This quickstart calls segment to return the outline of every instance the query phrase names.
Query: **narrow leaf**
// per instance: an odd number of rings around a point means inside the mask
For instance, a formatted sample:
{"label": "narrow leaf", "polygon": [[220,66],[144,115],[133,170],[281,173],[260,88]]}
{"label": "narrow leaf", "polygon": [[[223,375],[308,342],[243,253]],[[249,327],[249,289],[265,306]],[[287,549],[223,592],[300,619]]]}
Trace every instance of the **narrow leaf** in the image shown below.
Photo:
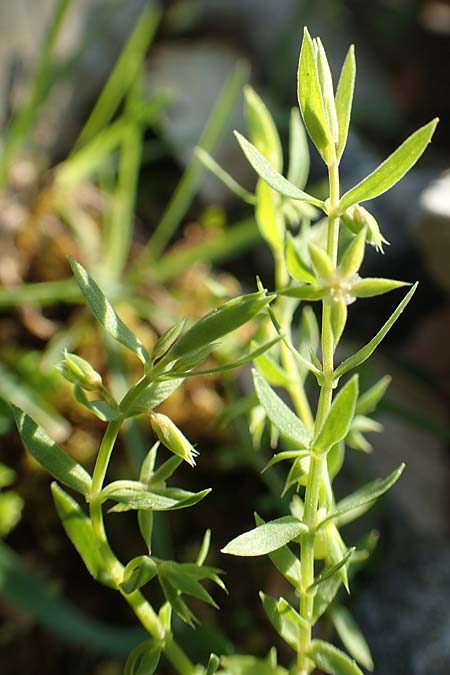
{"label": "narrow leaf", "polygon": [[337,368],[335,372],[335,377],[339,378],[350,370],[359,366],[369,358],[381,342],[390,329],[399,317],[411,299],[418,286],[418,281],[412,287],[391,316],[372,340],[357,352],[342,362]]}
{"label": "narrow leaf", "polygon": [[54,481],[51,486],[54,501],[56,509],[62,524],[67,535],[78,552],[90,573],[96,580],[109,586],[114,586],[112,579],[106,570],[98,548],[97,541],[91,521],[84,513],[76,501],[70,496]]}
{"label": "narrow leaf", "polygon": [[310,157],[307,139],[298,108],[291,108],[290,121],[289,146],[289,167],[287,176],[287,180],[302,190],[306,185],[308,179],[310,166]]}
{"label": "narrow leaf", "polygon": [[257,186],[256,193],[257,200],[256,203],[255,216],[259,230],[264,240],[268,243],[272,250],[279,253],[283,250],[285,234],[285,224],[279,206],[279,195],[275,193],[264,181],[259,181]]}
{"label": "narrow leaf", "polygon": [[266,307],[273,299],[272,295],[267,296],[262,290],[258,292],[238,297],[228,301],[221,306],[211,311],[192,326],[175,344],[170,354],[171,359],[178,358],[212,343],[246,323]]}
{"label": "narrow leaf", "polygon": [[329,643],[319,640],[313,640],[310,648],[307,653],[308,657],[312,659],[318,668],[319,668],[329,675],[364,675],[357,664],[344,653]]}
{"label": "narrow leaf", "polygon": [[372,506],[376,500],[391,488],[397,481],[400,477],[406,465],[402,463],[398,468],[391,473],[388,477],[383,480],[379,479],[372,481],[342,500],[337,505],[335,511],[326,516],[324,520],[320,523],[320,527],[329,522],[338,518],[350,512],[358,510],[367,505]]}
{"label": "narrow leaf", "polygon": [[78,285],[91,309],[96,318],[106,331],[110,335],[117,341],[135,353],[143,363],[149,362],[149,356],[145,348],[141,342],[127,327],[118,316],[112,306],[96,283],[82,266],[73,258],[69,256],[69,261],[74,275]]}
{"label": "narrow leaf", "polygon": [[435,119],[411,135],[408,139],[373,172],[343,196],[340,201],[339,208],[341,213],[353,205],[376,197],[384,193],[394,185],[408,172],[421,156],[432,137],[439,120]]}
{"label": "narrow leaf", "polygon": [[324,203],[296,187],[295,185],[282,176],[262,154],[242,135],[235,131],[234,133],[248,161],[256,172],[270,187],[284,196],[296,200],[305,201],[318,207],[324,211]]}
{"label": "narrow leaf", "polygon": [[291,383],[291,379],[287,373],[277,361],[266,352],[253,360],[257,369],[270,384],[274,386],[287,386]]}
{"label": "narrow leaf", "polygon": [[120,512],[128,510],[170,511],[189,507],[201,501],[212,490],[208,489],[196,493],[170,488],[162,488],[158,492],[149,490],[143,487],[139,487],[139,483],[135,488],[127,487],[116,487],[112,484],[102,491],[102,500],[110,499],[119,503],[117,507],[113,507],[112,512]]}
{"label": "narrow leaf", "polygon": [[291,235],[289,233],[286,238],[285,258],[288,270],[292,277],[298,281],[306,283],[313,284],[317,281],[315,274],[304,260],[300,252],[297,248]]}
{"label": "narrow leaf", "polygon": [[278,608],[278,604],[276,600],[270,596],[262,592],[259,593],[266,614],[274,628],[288,645],[295,651],[297,650],[299,641],[300,630],[298,624],[290,620],[286,615],[281,614]]}
{"label": "narrow leaf", "polygon": [[298,68],[298,99],[300,108],[307,131],[326,164],[333,160],[334,148],[324,106],[320,84],[317,70],[314,46],[308,31],[305,27]]}
{"label": "narrow leaf", "polygon": [[177,389],[181,386],[183,380],[181,379],[173,379],[165,381],[159,381],[153,382],[142,392],[133,405],[133,412],[137,413],[148,412],[154,409],[164,401]]}
{"label": "narrow leaf", "polygon": [[253,374],[254,384],[257,396],[269,419],[278,430],[282,436],[296,445],[300,448],[304,448],[309,447],[309,443],[311,439],[311,433],[303,423],[272,389],[261,375],[254,369]]}
{"label": "narrow leaf", "polygon": [[249,85],[244,86],[244,94],[246,105],[245,111],[251,140],[254,145],[271,163],[277,171],[282,171],[283,161],[281,144],[277,129],[270,113],[263,101]]}
{"label": "narrow leaf", "polygon": [[367,277],[356,282],[352,285],[351,294],[356,297],[361,298],[369,298],[384,294],[402,287],[409,283],[396,280],[380,278],[373,278]]}
{"label": "narrow leaf", "polygon": [[359,271],[363,261],[365,251],[366,233],[366,228],[362,228],[358,234],[353,238],[343,254],[340,262],[339,269],[343,276],[347,278],[352,276]]}
{"label": "narrow leaf", "polygon": [[327,294],[327,289],[318,284],[307,284],[300,286],[291,286],[285,289],[278,291],[278,294],[296,298],[301,300],[314,301],[320,300]]}
{"label": "narrow leaf", "polygon": [[158,338],[153,347],[151,355],[153,361],[158,359],[165,355],[170,349],[183,331],[186,323],[186,317],[173,325]]}
{"label": "narrow leaf", "polygon": [[[299,559],[294,554],[289,547],[286,545],[269,553],[269,558],[278,570],[294,588],[298,589],[301,585],[301,567]],[[255,521],[257,526],[263,525],[264,521],[255,513]]]}
{"label": "narrow leaf", "polygon": [[328,254],[322,247],[318,246],[311,241],[308,244],[308,248],[311,260],[316,277],[326,280],[332,278],[335,272],[334,265]]}
{"label": "narrow leaf", "polygon": [[313,626],[325,612],[336,597],[336,595],[340,588],[342,581],[338,575],[334,575],[327,579],[317,587],[316,593],[314,597],[313,614],[312,622]]}
{"label": "narrow leaf", "polygon": [[255,195],[246,190],[211,157],[211,155],[201,148],[197,146],[195,153],[197,157],[205,167],[212,173],[234,194],[248,204],[254,205],[256,201]]}
{"label": "narrow leaf", "polygon": [[333,565],[327,566],[323,569],[311,585],[307,590],[309,591],[321,584],[328,579],[333,576],[345,565],[346,565],[356,548],[350,548],[347,552],[337,563]]}
{"label": "narrow leaf", "polygon": [[293,459],[297,459],[302,458],[309,456],[309,450],[293,450],[291,451],[285,451],[275,454],[267,463],[264,467],[261,473],[263,473],[271,467],[276,464],[282,461]]}
{"label": "narrow leaf", "polygon": [[383,377],[374,385],[360,396],[357,403],[355,411],[357,415],[365,415],[373,413],[384,395],[392,379],[389,375]]}
{"label": "narrow leaf", "polygon": [[350,121],[353,98],[356,69],[354,47],[352,44],[347,53],[342,69],[337,89],[335,103],[336,101],[336,111],[338,120],[339,134],[339,138],[337,148],[337,157],[339,162],[346,145]]}
{"label": "narrow leaf", "polygon": [[264,524],[240,535],[231,541],[221,552],[238,556],[258,556],[266,554],[276,550],[290,542],[308,529],[305,525],[296,518],[290,516],[286,516]]}
{"label": "narrow leaf", "polygon": [[344,606],[338,605],[330,609],[330,618],[343,644],[353,658],[362,666],[372,672],[374,668],[374,665],[370,650],[365,639],[348,609]]}
{"label": "narrow leaf", "polygon": [[86,496],[91,491],[91,478],[84,468],[74,460],[58,445],[46,433],[36,422],[17,407],[12,406],[17,427],[23,443],[32,456],[56,479],[76,491]]}
{"label": "narrow leaf", "polygon": [[314,449],[320,452],[324,452],[337,443],[345,438],[349,431],[354,414],[358,393],[358,377],[355,375],[344,385],[335,398],[328,414],[317,437],[313,443]]}

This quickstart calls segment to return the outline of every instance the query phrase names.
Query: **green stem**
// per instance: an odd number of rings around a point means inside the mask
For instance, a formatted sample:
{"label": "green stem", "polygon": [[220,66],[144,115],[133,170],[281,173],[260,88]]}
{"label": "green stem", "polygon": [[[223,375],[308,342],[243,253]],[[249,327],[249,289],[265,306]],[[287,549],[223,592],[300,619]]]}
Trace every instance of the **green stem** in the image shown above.
{"label": "green stem", "polygon": [[[314,581],[314,543],[315,535],[308,532],[301,539],[301,556],[302,590],[300,604],[300,613],[308,625],[300,629],[297,669],[298,675],[308,675],[313,669],[313,665],[306,655],[311,643],[312,633],[312,617],[315,591],[306,591]],[[321,388],[314,427],[316,435],[322,426],[331,407],[334,382],[334,340],[332,330],[330,305],[325,301],[322,308],[322,333],[321,338],[324,382]],[[319,502],[321,486],[324,481],[329,492],[330,484],[328,477],[324,480],[324,475],[326,471],[326,456],[317,456],[313,454],[311,458],[311,463],[305,495],[304,522],[310,529],[315,523]],[[337,162],[329,167],[329,186],[330,190],[327,247],[327,251],[335,266],[337,265],[337,259],[339,228],[339,217],[336,213],[339,202],[339,175]]]}
{"label": "green stem", "polygon": [[[283,340],[280,344],[280,350],[281,362],[289,378],[290,383],[286,388],[290,396],[297,414],[307,427],[308,429],[312,430],[314,425],[314,420],[307,396],[305,390],[304,385],[299,375],[297,364],[291,351]],[[283,296],[277,296],[278,321],[283,332],[289,341],[291,341],[291,327],[292,315],[291,306],[292,302],[290,298]],[[283,255],[275,255],[275,285],[277,290],[286,287],[289,282],[289,276]]]}
{"label": "green stem", "polygon": [[[116,420],[109,423],[101,443],[93,475],[90,508],[90,513],[92,524],[101,556],[108,571],[114,581],[116,587],[121,593],[147,632],[159,642],[163,643],[163,652],[169,661],[180,675],[193,675],[196,669],[187,656],[175,641],[171,633],[167,634],[158,616],[150,604],[139,590],[129,594],[124,593],[120,587],[124,568],[111,549],[105,530],[103,517],[102,504],[98,497],[102,490],[112,452],[123,420]],[[143,378],[127,395],[124,400],[130,406],[143,388],[149,384],[148,376]]]}

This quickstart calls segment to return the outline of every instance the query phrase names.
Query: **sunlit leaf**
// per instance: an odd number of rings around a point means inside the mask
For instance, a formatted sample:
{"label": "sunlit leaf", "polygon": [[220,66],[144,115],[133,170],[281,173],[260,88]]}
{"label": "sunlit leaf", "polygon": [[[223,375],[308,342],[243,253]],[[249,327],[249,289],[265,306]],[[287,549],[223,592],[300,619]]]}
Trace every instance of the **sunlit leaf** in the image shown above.
{"label": "sunlit leaf", "polygon": [[357,185],[342,196],[339,205],[339,211],[343,212],[352,205],[374,198],[384,193],[394,185],[408,172],[421,156],[432,137],[439,120],[435,119],[422,127],[414,133],[391,155],[374,171]]}
{"label": "sunlit leaf", "polygon": [[272,117],[265,104],[252,87],[248,85],[244,87],[244,95],[246,104],[245,111],[251,140],[254,145],[271,163],[277,171],[282,171],[283,161],[281,144],[278,133]]}
{"label": "sunlit leaf", "polygon": [[311,138],[322,157],[327,164],[332,161],[335,151],[322,96],[316,62],[314,44],[305,26],[298,68],[298,100],[305,126]]}
{"label": "sunlit leaf", "polygon": [[323,202],[296,187],[295,185],[282,176],[262,154],[243,136],[235,131],[235,135],[248,161],[256,172],[270,187],[284,196],[291,199],[303,201],[314,205],[324,210],[324,206]]}
{"label": "sunlit leaf", "polygon": [[317,437],[313,442],[314,449],[319,452],[324,452],[337,443],[345,438],[349,431],[354,414],[358,393],[358,380],[357,376],[353,376],[338,393],[333,402],[330,410],[321,428]]}
{"label": "sunlit leaf", "polygon": [[353,97],[356,69],[354,46],[351,45],[346,56],[338,84],[335,98],[339,132],[339,139],[337,147],[337,157],[339,162],[346,145],[350,121]]}
{"label": "sunlit leaf", "polygon": [[371,341],[362,348],[342,362],[335,370],[335,377],[338,378],[350,370],[359,366],[369,358],[381,342],[390,329],[399,317],[411,299],[419,283],[415,283],[398,306],[394,312]]}
{"label": "sunlit leaf", "polygon": [[364,675],[357,664],[344,653],[329,643],[319,640],[313,640],[307,654],[321,670],[329,675]]}
{"label": "sunlit leaf", "polygon": [[270,553],[285,545],[297,537],[308,529],[305,525],[296,518],[289,516],[285,516],[259,526],[238,536],[225,546],[222,552],[232,555],[241,556],[258,556]]}
{"label": "sunlit leaf", "polygon": [[36,422],[17,407],[12,406],[13,411],[18,430],[24,445],[33,457],[56,479],[81,494],[86,495],[91,491],[91,478],[84,468],[74,460],[58,445],[46,433]]}
{"label": "sunlit leaf", "polygon": [[77,283],[94,315],[99,322],[109,335],[136,354],[143,363],[147,363],[150,358],[147,351],[141,342],[128,328],[117,315],[111,304],[96,283],[90,276],[80,263],[73,258],[69,256],[69,261]]}
{"label": "sunlit leaf", "polygon": [[[382,480],[378,479],[370,482],[347,497],[338,502],[335,511],[327,515],[320,525],[322,527],[327,523],[354,511],[361,512],[361,508],[367,506],[370,508],[376,500],[391,488],[397,481],[400,477],[406,465],[402,463],[398,468],[391,473],[388,477]],[[366,507],[365,511],[369,510]]]}
{"label": "sunlit leaf", "polygon": [[97,541],[90,518],[84,513],[76,501],[70,496],[54,481],[51,486],[54,501],[56,509],[62,524],[67,535],[75,547],[90,573],[96,580],[109,586],[115,586],[105,567],[103,560],[99,552]]}
{"label": "sunlit leaf", "polygon": [[290,120],[289,147],[289,167],[287,176],[287,180],[301,189],[305,187],[308,179],[310,164],[309,148],[305,131],[298,108],[296,107],[291,109]]}
{"label": "sunlit leaf", "polygon": [[[301,567],[299,559],[294,554],[289,547],[285,545],[269,553],[270,560],[278,570],[289,582],[294,588],[300,588],[301,582]],[[255,521],[257,526],[263,525],[264,521],[255,512]]]}

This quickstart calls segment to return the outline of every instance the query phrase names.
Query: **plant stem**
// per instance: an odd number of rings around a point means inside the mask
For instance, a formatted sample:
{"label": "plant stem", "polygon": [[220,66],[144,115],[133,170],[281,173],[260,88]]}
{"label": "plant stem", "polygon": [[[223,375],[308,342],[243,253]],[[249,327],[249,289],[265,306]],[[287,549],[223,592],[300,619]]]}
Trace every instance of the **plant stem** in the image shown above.
{"label": "plant stem", "polygon": [[[284,368],[289,377],[290,383],[286,388],[294,405],[295,410],[308,429],[312,430],[314,425],[314,421],[308,399],[305,392],[304,385],[299,375],[298,368],[293,354],[284,341],[281,341],[280,346],[281,361]],[[291,303],[291,299],[285,296],[278,296],[277,300],[278,316],[278,320],[281,328],[287,339],[291,341],[291,324],[292,318]],[[285,261],[283,255],[279,254],[275,256],[275,282],[276,290],[286,287],[289,282],[289,277]]]}
{"label": "plant stem", "polygon": [[[101,492],[113,449],[122,424],[122,420],[114,420],[108,424],[99,451],[93,475],[90,508],[90,513],[92,524],[99,549],[105,565],[114,582],[116,589],[120,591],[122,595],[133,610],[136,616],[150,635],[163,644],[162,650],[166,657],[180,675],[192,675],[195,671],[195,667],[173,638],[171,633],[167,634],[158,616],[150,604],[139,590],[129,594],[124,593],[120,587],[124,568],[111,549],[105,530],[103,517],[102,504],[98,497]],[[126,396],[127,403],[131,405],[140,392],[144,387],[143,382],[148,385],[148,378],[144,377]]]}
{"label": "plant stem", "polygon": [[[308,532],[301,539],[301,561],[302,584],[300,606],[300,613],[309,626],[300,629],[297,666],[299,675],[307,675],[311,672],[313,665],[306,655],[311,643],[312,629],[312,618],[315,589],[311,591],[306,590],[314,583],[314,543],[315,535]],[[321,388],[314,427],[315,436],[317,435],[325,420],[331,407],[334,382],[334,340],[331,321],[331,306],[324,300],[322,310],[322,333],[321,337],[323,369],[324,380]],[[309,474],[305,495],[304,522],[310,529],[315,523],[319,502],[320,489],[326,467],[326,455],[318,456],[312,454]],[[336,268],[337,262],[338,239],[339,233],[339,217],[336,213],[339,202],[339,178],[338,165],[335,163],[329,166],[329,189],[330,193],[327,244],[327,252]],[[326,480],[327,489],[330,489],[330,482]]]}

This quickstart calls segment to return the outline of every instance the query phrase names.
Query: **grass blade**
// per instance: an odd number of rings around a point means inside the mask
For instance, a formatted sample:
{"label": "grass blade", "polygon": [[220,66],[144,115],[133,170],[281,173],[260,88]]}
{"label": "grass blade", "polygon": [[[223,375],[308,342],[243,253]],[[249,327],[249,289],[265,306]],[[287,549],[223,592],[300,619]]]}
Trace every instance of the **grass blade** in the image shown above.
{"label": "grass blade", "polygon": [[146,6],[142,12],[106,83],[98,100],[79,136],[75,146],[76,150],[82,145],[94,138],[112,119],[126,93],[136,78],[150,43],[156,31],[160,17],[160,12],[153,7]]}

